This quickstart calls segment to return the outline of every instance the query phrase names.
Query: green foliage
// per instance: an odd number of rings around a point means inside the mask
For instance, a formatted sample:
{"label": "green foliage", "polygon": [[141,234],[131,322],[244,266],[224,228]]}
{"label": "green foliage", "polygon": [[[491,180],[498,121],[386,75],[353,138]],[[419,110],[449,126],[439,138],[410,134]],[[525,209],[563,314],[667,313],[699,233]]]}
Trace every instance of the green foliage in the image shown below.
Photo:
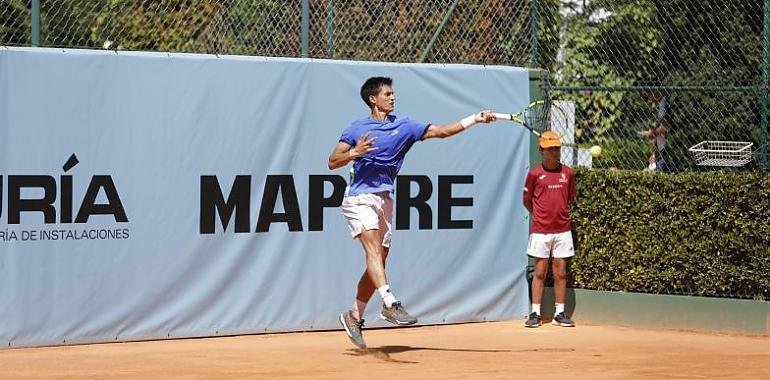
{"label": "green foliage", "polygon": [[5,0],[0,7],[0,44],[14,45],[31,44],[31,11],[28,7],[25,0]]}
{"label": "green foliage", "polygon": [[609,139],[596,139],[584,147],[588,148],[592,145],[599,145],[602,149],[601,157],[593,159],[592,164],[594,168],[607,169],[617,169],[640,170],[644,169],[648,164],[648,160],[652,150],[650,145],[647,141],[640,139],[631,140]]}
{"label": "green foliage", "polygon": [[241,0],[237,1],[231,1],[229,7],[222,9],[225,13],[223,26],[227,30],[226,39],[219,51],[240,55],[295,56],[300,56],[299,22],[299,4],[294,4],[278,0]]}
{"label": "green foliage", "polygon": [[[578,113],[576,122],[578,142],[583,142],[597,137],[631,139],[638,130],[651,128],[655,123],[656,110],[650,107],[651,100],[659,92],[668,95],[669,109],[664,122],[670,133],[669,164],[676,170],[693,170],[687,148],[703,140],[751,141],[760,144],[760,104],[758,92],[749,90],[735,90],[736,86],[756,86],[761,77],[762,2],[758,0],[742,1],[643,0],[639,1],[594,0],[590,2],[563,3],[566,10],[565,29],[561,40],[564,55],[556,84],[575,89],[562,91],[557,97],[575,102]],[[608,91],[583,91],[587,86],[616,87],[647,86],[651,91],[630,91],[620,88]],[[661,86],[714,86],[716,90],[663,90]]]}
{"label": "green foliage", "polygon": [[[108,9],[115,0],[93,0],[89,1],[67,1],[63,2],[53,1],[41,1],[41,46],[81,47],[90,48],[100,48],[102,44],[91,39],[92,28],[96,28],[96,22],[99,17],[105,17],[98,11]],[[109,10],[116,12],[115,8]]]}
{"label": "green foliage", "polygon": [[[115,48],[130,50],[172,51],[208,53],[217,51],[219,31],[216,26],[222,24],[222,3],[205,0],[156,0],[142,3],[114,5],[98,15],[90,37],[91,42],[110,41]],[[117,6],[121,7],[119,17],[115,14]],[[122,31],[116,35],[115,30]]]}
{"label": "green foliage", "polygon": [[[657,63],[655,51],[662,38],[654,19],[654,8],[649,1],[631,2],[607,1],[592,1],[586,8],[570,10],[565,20],[566,31],[563,36],[563,41],[565,58],[561,63],[560,74],[557,78],[557,84],[573,87],[596,86],[613,87],[630,86],[653,76]],[[586,136],[606,136],[611,134],[619,124],[624,112],[624,92],[595,92],[589,96],[582,93],[572,93],[568,92],[558,95],[563,99],[575,102],[580,114],[576,122],[578,140],[582,140]],[[603,11],[609,15],[603,19],[596,17]]]}
{"label": "green foliage", "polygon": [[593,170],[577,169],[578,200],[572,211],[573,230],[576,236],[576,255],[571,268],[575,287],[600,290],[730,297],[770,300],[770,176],[755,173],[697,172],[674,174],[654,174],[614,170]]}
{"label": "green foliage", "polygon": [[538,13],[537,36],[538,40],[537,43],[538,67],[553,72],[557,67],[557,55],[559,47],[560,30],[563,24],[562,17],[559,12],[560,4],[560,0],[536,0],[539,7]]}

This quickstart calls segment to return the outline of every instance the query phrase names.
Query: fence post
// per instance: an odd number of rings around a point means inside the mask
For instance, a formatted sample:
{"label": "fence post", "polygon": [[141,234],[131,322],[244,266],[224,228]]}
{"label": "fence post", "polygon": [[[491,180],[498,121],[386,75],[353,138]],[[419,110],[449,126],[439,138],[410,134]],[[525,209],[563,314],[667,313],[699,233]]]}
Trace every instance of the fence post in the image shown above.
{"label": "fence post", "polygon": [[539,0],[531,0],[531,26],[530,40],[531,48],[531,67],[538,67],[538,39],[539,17]]}
{"label": "fence post", "polygon": [[40,0],[32,0],[31,5],[31,42],[32,46],[40,46]]}
{"label": "fence post", "polygon": [[327,7],[327,59],[333,59],[334,40],[333,36],[334,28],[333,24],[334,16],[333,17],[334,0],[329,0]]}
{"label": "fence post", "polygon": [[302,0],[301,11],[301,57],[305,58],[309,57],[309,0]]}
{"label": "fence post", "polygon": [[762,95],[761,126],[761,142],[762,164],[766,169],[770,163],[768,155],[768,122],[770,103],[770,94],[767,93],[770,91],[770,0],[765,0],[764,3],[763,53],[763,76],[761,89]]}
{"label": "fence post", "polygon": [[438,37],[441,33],[445,27],[454,11],[459,1],[460,0],[456,0],[451,4],[450,8],[445,15],[441,23],[433,35],[422,55],[419,61],[420,63],[425,62],[428,55],[432,49]]}
{"label": "fence post", "polygon": [[[529,89],[530,93],[529,102],[533,102],[545,99],[549,90],[546,85],[546,82],[548,73],[541,69],[535,69],[533,68],[529,70]],[[528,134],[530,139],[529,150],[530,151],[529,158],[530,169],[540,163],[541,159],[540,156],[538,139],[532,134]]]}
{"label": "fence post", "polygon": [[[532,102],[545,99],[548,90],[546,83],[548,73],[543,70],[530,68],[529,71],[529,97],[528,101]],[[529,143],[529,162],[526,171],[529,171],[541,162],[541,156],[539,150],[539,142],[537,137],[530,133],[526,133]],[[528,283],[529,295],[529,301],[532,302],[531,286],[534,273],[534,266],[535,262],[533,258],[528,255],[528,261],[526,273],[526,278]],[[530,228],[531,218],[528,213],[525,222]]]}

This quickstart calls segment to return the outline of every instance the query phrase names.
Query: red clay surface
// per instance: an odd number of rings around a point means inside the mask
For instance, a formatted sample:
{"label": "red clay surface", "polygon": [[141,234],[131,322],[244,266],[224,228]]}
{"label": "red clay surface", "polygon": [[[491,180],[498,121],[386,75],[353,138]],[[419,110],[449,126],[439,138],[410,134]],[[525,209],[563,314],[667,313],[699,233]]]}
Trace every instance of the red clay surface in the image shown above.
{"label": "red clay surface", "polygon": [[354,349],[342,331],[256,335],[232,337],[0,350],[0,379],[251,379],[268,378],[433,379],[457,378],[468,379],[629,379],[686,378],[731,379],[770,378],[770,337],[702,332],[632,328],[581,323],[577,328],[565,328],[545,325],[537,329],[525,329],[521,321],[509,321],[409,328],[364,330],[369,349]]}

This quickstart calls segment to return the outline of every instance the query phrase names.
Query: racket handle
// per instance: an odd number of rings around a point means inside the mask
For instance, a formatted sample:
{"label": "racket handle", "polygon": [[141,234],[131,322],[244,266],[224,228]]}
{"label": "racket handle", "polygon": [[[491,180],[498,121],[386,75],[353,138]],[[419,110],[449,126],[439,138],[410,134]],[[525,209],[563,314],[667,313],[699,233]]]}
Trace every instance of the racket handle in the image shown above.
{"label": "racket handle", "polygon": [[493,113],[497,120],[513,120],[513,115],[509,114],[497,113]]}

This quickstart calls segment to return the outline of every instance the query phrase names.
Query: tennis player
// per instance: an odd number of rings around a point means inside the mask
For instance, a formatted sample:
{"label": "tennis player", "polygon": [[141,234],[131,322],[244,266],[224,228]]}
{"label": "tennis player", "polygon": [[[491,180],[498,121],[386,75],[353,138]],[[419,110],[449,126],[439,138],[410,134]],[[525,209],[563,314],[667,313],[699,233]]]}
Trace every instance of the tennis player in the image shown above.
{"label": "tennis player", "polygon": [[496,119],[488,109],[452,123],[440,125],[419,122],[410,118],[392,115],[395,104],[395,96],[391,79],[386,77],[373,77],[366,80],[360,91],[360,96],[371,112],[368,117],[354,121],[344,130],[328,160],[329,169],[341,168],[354,161],[354,178],[341,207],[352,237],[359,239],[365,253],[366,269],[359,280],[355,299],[350,310],[340,313],[339,320],[351,341],[359,348],[366,347],[361,330],[364,325],[363,315],[366,306],[376,289],[383,302],[380,318],[397,325],[410,325],[417,322],[417,318],[409,314],[390,288],[385,271],[385,263],[391,246],[393,201],[391,195],[394,190],[394,183],[407,153],[415,142],[435,138],[446,138],[457,134],[479,123],[488,123]]}
{"label": "tennis player", "polygon": [[529,239],[527,254],[535,259],[534,276],[532,280],[532,309],[525,323],[525,327],[539,327],[541,323],[541,305],[544,282],[548,267],[548,261],[552,258],[552,271],[554,279],[555,304],[556,310],[552,324],[570,328],[575,324],[565,313],[565,302],[567,267],[567,260],[574,255],[573,239],[571,234],[570,205],[576,198],[575,178],[571,168],[560,163],[560,151],[561,145],[560,136],[552,131],[545,131],[539,138],[539,147],[543,163],[529,171],[525,183],[523,197],[523,204],[532,215],[531,233]]}

